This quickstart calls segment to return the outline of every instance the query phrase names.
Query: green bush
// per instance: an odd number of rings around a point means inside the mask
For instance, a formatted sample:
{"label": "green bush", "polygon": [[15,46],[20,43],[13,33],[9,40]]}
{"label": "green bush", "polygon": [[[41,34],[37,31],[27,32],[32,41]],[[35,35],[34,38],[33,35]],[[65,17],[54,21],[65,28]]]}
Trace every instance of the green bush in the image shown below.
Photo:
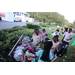
{"label": "green bush", "polygon": [[1,57],[0,61],[12,61],[10,57],[9,58],[8,54],[18,40],[22,34],[30,37],[31,39],[33,32],[34,34],[34,29],[29,29],[22,26],[23,27],[19,26],[16,26],[10,29],[4,29],[0,30],[0,59]]}
{"label": "green bush", "polygon": [[27,25],[23,25],[22,28],[27,28]]}
{"label": "green bush", "polygon": [[41,25],[40,24],[28,23],[27,22],[27,27],[33,29],[37,28],[41,28]]}
{"label": "green bush", "polygon": [[44,23],[44,25],[48,25],[48,23]]}
{"label": "green bush", "polygon": [[49,27],[49,24],[47,23],[41,23],[39,24],[43,27]]}
{"label": "green bush", "polygon": [[40,25],[43,27],[49,27],[49,25]]}

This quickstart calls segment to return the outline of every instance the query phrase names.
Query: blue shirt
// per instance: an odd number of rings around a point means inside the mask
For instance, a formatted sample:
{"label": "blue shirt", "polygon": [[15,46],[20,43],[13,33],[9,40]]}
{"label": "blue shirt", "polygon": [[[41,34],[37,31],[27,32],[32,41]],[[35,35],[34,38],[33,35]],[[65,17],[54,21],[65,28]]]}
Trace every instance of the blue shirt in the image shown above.
{"label": "blue shirt", "polygon": [[[45,62],[40,59],[42,55],[44,50],[39,50],[40,51],[36,52],[36,55],[39,57],[38,62]],[[49,59],[52,60],[53,58],[51,51],[49,54]]]}

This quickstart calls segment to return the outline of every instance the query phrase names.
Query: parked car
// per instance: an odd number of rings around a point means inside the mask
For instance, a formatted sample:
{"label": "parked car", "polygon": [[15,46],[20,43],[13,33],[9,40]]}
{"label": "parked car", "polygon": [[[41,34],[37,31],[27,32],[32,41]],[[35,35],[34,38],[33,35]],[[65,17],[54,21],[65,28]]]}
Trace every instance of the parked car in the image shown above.
{"label": "parked car", "polygon": [[14,22],[21,22],[22,20],[21,19],[16,17],[14,20]]}
{"label": "parked car", "polygon": [[1,16],[0,18],[0,22],[2,20]]}

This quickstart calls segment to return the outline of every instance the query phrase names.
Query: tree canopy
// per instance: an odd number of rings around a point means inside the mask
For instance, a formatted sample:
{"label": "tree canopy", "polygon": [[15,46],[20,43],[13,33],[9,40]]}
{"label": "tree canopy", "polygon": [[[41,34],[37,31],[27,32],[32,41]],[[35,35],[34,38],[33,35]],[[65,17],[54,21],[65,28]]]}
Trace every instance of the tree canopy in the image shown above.
{"label": "tree canopy", "polygon": [[50,23],[54,22],[58,24],[59,25],[64,25],[70,23],[64,18],[65,17],[57,12],[26,12],[30,14],[30,17],[34,18],[35,20],[39,20],[41,23],[43,21],[45,23]]}

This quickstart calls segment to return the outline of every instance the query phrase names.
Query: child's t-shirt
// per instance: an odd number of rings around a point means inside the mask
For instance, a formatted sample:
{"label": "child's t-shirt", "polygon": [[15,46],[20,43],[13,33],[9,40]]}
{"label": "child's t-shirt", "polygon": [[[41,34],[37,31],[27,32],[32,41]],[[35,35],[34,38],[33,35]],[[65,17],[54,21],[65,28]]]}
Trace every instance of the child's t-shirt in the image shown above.
{"label": "child's t-shirt", "polygon": [[[32,39],[33,39],[33,43],[32,41],[33,45],[34,45],[38,44],[41,40],[42,42],[42,38],[40,34],[39,35],[33,34]],[[38,46],[39,48],[39,45]]]}
{"label": "child's t-shirt", "polygon": [[59,42],[56,42],[56,43],[53,41],[52,40],[53,44],[52,48],[54,48],[55,49],[58,44],[59,46]]}
{"label": "child's t-shirt", "polygon": [[57,45],[59,45],[59,42],[55,43],[53,42],[55,41],[52,41],[53,43],[52,49],[49,51],[51,52],[53,57],[54,57],[54,52]]}
{"label": "child's t-shirt", "polygon": [[57,31],[56,33],[59,37],[60,34],[61,33]]}
{"label": "child's t-shirt", "polygon": [[42,40],[45,40],[45,35],[48,33],[40,31],[42,32]]}
{"label": "child's t-shirt", "polygon": [[[37,52],[35,52],[38,58],[39,58],[38,61],[39,62],[45,62],[40,59],[42,55],[44,50],[40,50]],[[53,58],[51,51],[49,54],[49,59],[52,60]]]}

